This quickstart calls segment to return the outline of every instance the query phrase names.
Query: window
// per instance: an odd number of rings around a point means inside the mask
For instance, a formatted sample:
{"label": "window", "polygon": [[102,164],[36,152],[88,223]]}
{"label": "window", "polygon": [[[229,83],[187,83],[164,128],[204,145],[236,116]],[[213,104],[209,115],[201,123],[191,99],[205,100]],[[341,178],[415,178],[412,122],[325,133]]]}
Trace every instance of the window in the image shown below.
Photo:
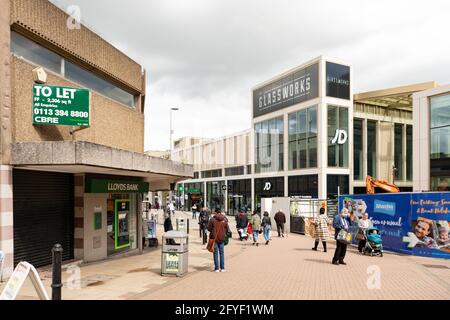
{"label": "window", "polygon": [[199,172],[194,172],[193,177],[193,179],[198,179],[199,177]]}
{"label": "window", "polygon": [[36,64],[56,73],[61,74],[61,70],[62,58],[55,53],[43,47],[19,34],[15,32],[11,32],[11,52],[18,57],[25,59]]}
{"label": "window", "polygon": [[237,166],[239,167],[235,167],[225,168],[225,176],[243,175],[244,173],[244,166]]}
{"label": "window", "polygon": [[431,159],[435,159],[450,158],[450,93],[449,95],[434,97],[431,98],[430,126],[431,132]]}
{"label": "window", "polygon": [[108,81],[98,76],[91,72],[86,70],[63,58],[57,54],[26,38],[15,32],[11,32],[11,52],[16,56],[27,60],[35,64],[43,67],[83,86],[97,92],[118,102],[131,107],[135,107],[135,99],[134,95],[120,88]]}
{"label": "window", "polygon": [[318,197],[318,175],[303,175],[301,176],[292,176],[288,177],[288,197],[297,196],[310,196],[314,198]]}
{"label": "window", "polygon": [[202,174],[202,178],[208,178],[217,177],[221,177],[222,175],[222,170],[220,169],[215,169],[217,170],[213,170],[203,171]]}
{"label": "window", "polygon": [[368,120],[367,123],[367,174],[373,177],[376,177],[377,173],[377,167],[376,169],[377,159],[377,134],[376,130],[377,126],[377,122],[376,121]]}
{"label": "window", "polygon": [[289,144],[288,148],[289,160],[289,169],[292,170],[303,168],[317,167],[317,107],[312,107],[288,115],[289,123]]}
{"label": "window", "polygon": [[284,133],[283,122],[283,117],[277,118],[255,124],[255,144],[256,160],[255,171],[256,173],[282,171],[283,169],[283,159],[284,155],[283,150],[283,137]]}
{"label": "window", "polygon": [[107,81],[80,67],[68,61],[65,61],[65,77],[69,79],[95,91],[121,103],[134,108],[134,96],[131,94],[115,86]]}
{"label": "window", "polygon": [[430,120],[431,142],[430,151],[431,177],[430,186],[432,191],[450,191],[450,94],[433,97],[430,98]]}
{"label": "window", "polygon": [[353,132],[354,136],[353,143],[354,141],[354,180],[363,180],[363,119],[354,119],[354,128]]}
{"label": "window", "polygon": [[252,166],[251,165],[247,165],[247,174],[251,174],[252,172]]}
{"label": "window", "polygon": [[396,169],[395,174],[395,179],[398,180],[403,180],[403,125],[401,124],[395,124],[394,127],[394,164]]}
{"label": "window", "polygon": [[328,108],[328,167],[348,167],[348,109],[344,107],[333,106],[329,105]]}
{"label": "window", "polygon": [[411,182],[412,178],[412,165],[413,157],[412,152],[413,148],[412,139],[413,129],[412,125],[407,125],[406,128],[406,180]]}
{"label": "window", "polygon": [[[341,195],[348,194],[349,192],[349,176],[347,175],[327,175],[327,192],[328,198],[332,198],[336,197],[339,193]],[[339,191],[338,189],[339,186]]]}

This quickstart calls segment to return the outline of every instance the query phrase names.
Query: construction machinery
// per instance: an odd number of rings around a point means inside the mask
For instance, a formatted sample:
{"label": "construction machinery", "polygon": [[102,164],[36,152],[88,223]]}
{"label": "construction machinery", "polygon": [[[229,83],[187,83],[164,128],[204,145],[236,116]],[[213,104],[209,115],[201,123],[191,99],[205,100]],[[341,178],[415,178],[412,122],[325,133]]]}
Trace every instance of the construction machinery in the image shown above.
{"label": "construction machinery", "polygon": [[375,187],[378,187],[388,192],[400,192],[400,189],[395,185],[390,183],[385,180],[374,179],[374,178],[370,176],[366,176],[366,186],[367,194],[374,194],[375,192]]}

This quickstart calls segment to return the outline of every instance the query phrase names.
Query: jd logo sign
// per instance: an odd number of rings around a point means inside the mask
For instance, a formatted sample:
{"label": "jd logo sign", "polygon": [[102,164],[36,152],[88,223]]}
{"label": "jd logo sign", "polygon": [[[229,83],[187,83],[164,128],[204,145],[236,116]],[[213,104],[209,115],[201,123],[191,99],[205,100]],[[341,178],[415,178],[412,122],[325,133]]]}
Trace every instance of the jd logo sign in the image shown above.
{"label": "jd logo sign", "polygon": [[268,191],[271,190],[272,185],[271,184],[270,182],[266,182],[264,187],[263,189],[264,191]]}
{"label": "jd logo sign", "polygon": [[339,144],[345,144],[347,140],[348,136],[346,131],[345,130],[337,129],[336,128],[336,132],[334,137],[331,142],[332,144],[336,144],[336,142]]}

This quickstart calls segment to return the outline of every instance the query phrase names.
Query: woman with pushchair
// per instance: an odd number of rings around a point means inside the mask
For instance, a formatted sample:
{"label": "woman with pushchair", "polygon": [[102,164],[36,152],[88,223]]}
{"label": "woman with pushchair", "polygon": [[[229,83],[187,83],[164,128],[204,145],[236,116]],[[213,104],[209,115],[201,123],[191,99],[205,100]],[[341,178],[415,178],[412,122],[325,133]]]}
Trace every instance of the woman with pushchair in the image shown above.
{"label": "woman with pushchair", "polygon": [[367,212],[365,212],[362,217],[362,218],[358,220],[358,231],[356,237],[359,240],[358,245],[358,252],[363,253],[364,248],[366,244],[366,230],[373,225],[372,224],[371,221],[367,218],[369,218],[369,216]]}

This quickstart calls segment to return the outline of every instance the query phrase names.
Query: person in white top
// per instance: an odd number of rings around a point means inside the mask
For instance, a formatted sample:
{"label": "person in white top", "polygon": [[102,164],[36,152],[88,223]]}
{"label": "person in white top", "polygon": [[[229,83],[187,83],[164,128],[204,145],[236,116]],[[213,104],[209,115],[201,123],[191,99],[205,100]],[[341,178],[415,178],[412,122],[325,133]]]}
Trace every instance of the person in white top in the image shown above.
{"label": "person in white top", "polygon": [[365,212],[362,217],[362,218],[358,220],[358,228],[359,226],[358,232],[358,236],[357,236],[359,240],[358,247],[358,251],[362,253],[363,248],[365,247],[366,241],[365,236],[365,232],[368,228],[372,226],[372,223],[370,219],[369,221],[369,216],[367,212]]}

